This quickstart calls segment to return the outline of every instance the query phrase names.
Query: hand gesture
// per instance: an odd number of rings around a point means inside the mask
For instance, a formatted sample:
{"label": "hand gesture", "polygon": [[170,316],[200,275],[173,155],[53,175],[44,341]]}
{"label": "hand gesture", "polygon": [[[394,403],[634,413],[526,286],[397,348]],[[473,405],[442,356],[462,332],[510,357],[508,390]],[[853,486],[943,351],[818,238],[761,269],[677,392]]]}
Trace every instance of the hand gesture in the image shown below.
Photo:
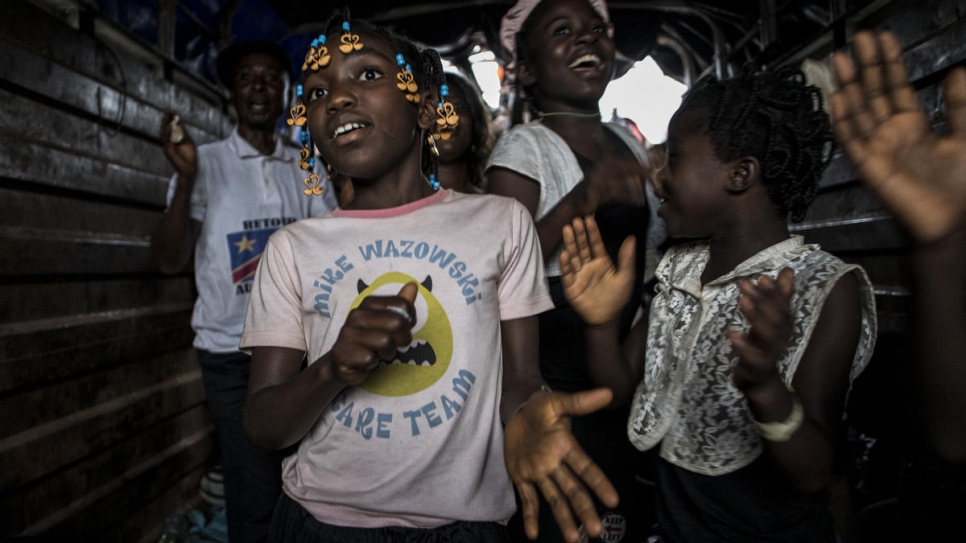
{"label": "hand gesture", "polygon": [[738,284],[741,295],[738,305],[739,310],[747,319],[751,327],[747,335],[737,331],[730,331],[726,334],[739,358],[732,371],[732,379],[739,390],[747,391],[778,376],[777,363],[780,357],[785,353],[792,330],[792,322],[790,310],[790,302],[794,289],[794,272],[787,267],[780,271],[776,281],[764,275],[758,279],[757,284],[747,279],[741,280]]}
{"label": "hand gesture", "polygon": [[552,393],[537,393],[527,401],[522,410],[508,422],[505,429],[504,446],[507,469],[521,499],[525,531],[530,539],[536,539],[538,532],[538,488],[550,506],[566,540],[575,543],[579,538],[572,511],[592,538],[600,535],[602,528],[590,491],[609,507],[616,507],[618,500],[617,492],[601,470],[579,446],[570,430],[570,416],[592,413],[608,405],[612,396],[608,388],[572,394]]}
{"label": "hand gesture", "polygon": [[593,217],[589,216],[585,219],[577,218],[563,228],[563,250],[560,257],[564,293],[569,303],[587,324],[593,326],[607,323],[615,317],[630,297],[633,291],[635,276],[635,240],[632,235],[624,241],[619,251],[619,267],[615,267],[604,246],[599,230]]}
{"label": "hand gesture", "polygon": [[416,321],[414,303],[419,287],[416,283],[407,283],[396,296],[367,296],[358,307],[350,312],[331,351],[331,363],[335,377],[345,385],[354,386],[361,384],[366,378],[369,372],[378,365],[380,361],[391,359],[398,347],[410,345],[412,339],[411,330]]}
{"label": "hand gesture", "polygon": [[584,208],[581,214],[586,215],[592,214],[599,206],[610,203],[624,203],[639,206],[646,205],[645,185],[649,172],[635,160],[630,160],[611,153],[598,161],[593,170],[589,172],[580,185],[583,191]]}
{"label": "hand gesture", "polygon": [[[166,156],[170,163],[174,166],[180,177],[193,181],[197,172],[197,165],[198,159],[197,148],[175,112],[169,110],[164,112],[160,133],[160,140]],[[176,138],[172,138],[172,133],[181,131],[174,134]],[[172,139],[179,140],[176,144]]]}
{"label": "hand gesture", "polygon": [[867,31],[856,35],[854,42],[854,60],[844,53],[838,53],[832,58],[839,89],[829,98],[835,134],[868,186],[878,194],[919,243],[925,244],[939,240],[961,225],[966,215],[966,70],[959,68],[950,71],[944,86],[946,110],[951,130],[950,137],[940,137],[931,131],[926,116],[920,111],[915,93],[909,82],[901,54],[901,47],[891,33],[882,33],[877,37]]}

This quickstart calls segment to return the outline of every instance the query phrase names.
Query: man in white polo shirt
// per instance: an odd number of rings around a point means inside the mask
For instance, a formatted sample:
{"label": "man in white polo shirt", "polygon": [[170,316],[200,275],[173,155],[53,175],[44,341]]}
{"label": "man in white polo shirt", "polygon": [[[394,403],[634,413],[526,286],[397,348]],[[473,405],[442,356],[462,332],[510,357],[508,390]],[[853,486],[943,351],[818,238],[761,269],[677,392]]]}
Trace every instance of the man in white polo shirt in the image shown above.
{"label": "man in white polo shirt", "polygon": [[218,55],[218,76],[231,92],[231,103],[237,114],[237,125],[227,139],[196,147],[173,112],[166,112],[160,135],[165,154],[176,170],[169,187],[168,206],[151,239],[156,263],[163,273],[174,273],[184,268],[193,253],[195,278],[198,292],[193,314],[194,344],[202,371],[207,403],[213,417],[221,450],[230,542],[235,543],[264,541],[281,486],[281,455],[268,453],[253,446],[242,432],[241,421],[249,374],[250,357],[238,349],[254,273],[269,235],[282,226],[306,217],[320,216],[336,206],[334,192],[327,180],[322,196],[307,196],[303,193],[305,173],[298,167],[299,149],[277,137],[278,121],[284,110],[292,63],[280,47],[270,42],[242,42],[231,46]]}

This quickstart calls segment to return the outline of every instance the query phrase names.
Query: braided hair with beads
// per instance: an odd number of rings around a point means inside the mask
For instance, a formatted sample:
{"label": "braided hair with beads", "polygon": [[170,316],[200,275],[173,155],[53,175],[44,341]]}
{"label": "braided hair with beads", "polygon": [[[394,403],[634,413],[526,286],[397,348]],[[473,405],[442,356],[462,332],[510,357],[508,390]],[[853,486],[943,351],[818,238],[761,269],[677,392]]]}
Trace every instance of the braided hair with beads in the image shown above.
{"label": "braided hair with beads", "polygon": [[[334,11],[325,23],[320,33],[311,43],[302,67],[303,71],[300,82],[296,88],[298,103],[291,110],[291,118],[286,121],[291,126],[301,128],[300,139],[303,146],[300,152],[299,166],[309,173],[304,182],[306,186],[304,193],[309,196],[322,194],[321,180],[314,170],[315,166],[314,147],[307,126],[302,84],[310,73],[324,69],[329,65],[331,53],[327,46],[330,32],[337,28],[343,30],[338,48],[341,53],[347,55],[363,49],[365,45],[358,34],[353,32],[353,27],[386,40],[396,54],[396,60],[400,70],[397,74],[397,87],[409,102],[417,106],[421,100],[420,88],[435,88],[439,97],[436,125],[428,137],[430,170],[428,181],[435,191],[441,186],[438,180],[438,152],[435,148],[435,137],[446,139],[459,122],[452,104],[447,100],[448,90],[439,53],[430,48],[421,48],[411,41],[386,28],[361,20],[350,21],[348,9]],[[342,22],[336,28],[337,20]]]}

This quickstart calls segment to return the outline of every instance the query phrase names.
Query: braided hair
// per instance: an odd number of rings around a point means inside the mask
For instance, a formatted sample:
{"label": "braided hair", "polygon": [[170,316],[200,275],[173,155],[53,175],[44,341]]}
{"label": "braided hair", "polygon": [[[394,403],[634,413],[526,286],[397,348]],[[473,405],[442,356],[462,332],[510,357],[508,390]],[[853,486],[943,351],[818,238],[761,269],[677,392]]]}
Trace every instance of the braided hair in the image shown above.
{"label": "braided hair", "polygon": [[470,183],[479,188],[483,187],[484,176],[483,172],[493,145],[493,138],[490,126],[491,122],[491,114],[484,102],[479,89],[464,76],[452,73],[445,73],[445,79],[447,84],[454,88],[459,88],[464,98],[468,113],[472,120],[471,147],[468,158],[468,167],[470,171]]}
{"label": "braided hair", "polygon": [[710,78],[699,81],[685,96],[679,111],[701,109],[710,112],[706,128],[718,159],[725,162],[745,156],[756,156],[761,166],[762,178],[779,215],[800,223],[817,193],[819,181],[829,161],[832,141],[829,117],[823,108],[820,90],[805,83],[804,76],[799,69],[785,68],[777,71],[753,73],[747,70],[732,78],[721,80]]}
{"label": "braided hair", "polygon": [[[440,56],[434,49],[420,47],[412,41],[389,28],[380,26],[364,20],[351,20],[352,30],[362,30],[368,34],[385,39],[396,54],[401,68],[411,69],[415,81],[418,86],[418,93],[429,88],[435,89],[437,97],[445,94],[445,77]],[[318,39],[325,43],[324,37],[346,30],[347,23],[350,19],[348,8],[334,10],[325,22]],[[438,188],[438,157],[427,148],[426,153],[431,169],[430,180],[434,187]],[[312,71],[303,70],[300,82],[304,84],[305,80]],[[304,137],[303,142],[311,149],[308,137]],[[410,96],[410,101],[418,103],[418,95],[415,101]]]}

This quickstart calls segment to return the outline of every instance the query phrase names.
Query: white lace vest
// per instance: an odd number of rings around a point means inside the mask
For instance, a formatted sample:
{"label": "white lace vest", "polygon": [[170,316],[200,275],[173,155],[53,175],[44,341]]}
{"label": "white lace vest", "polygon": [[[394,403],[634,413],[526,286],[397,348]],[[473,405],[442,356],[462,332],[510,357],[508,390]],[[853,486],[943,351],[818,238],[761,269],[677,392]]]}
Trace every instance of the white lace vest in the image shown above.
{"label": "white lace vest", "polygon": [[859,283],[862,308],[861,335],[850,373],[850,382],[863,370],[871,355],[876,336],[876,314],[872,286],[862,268],[845,263],[814,245],[805,245],[799,235],[789,239],[766,249],[737,266],[732,272],[702,286],[700,278],[708,259],[708,243],[701,242],[675,247],[667,252],[657,269],[658,293],[651,303],[645,375],[635,394],[628,424],[628,436],[638,449],[648,450],[661,441],[660,456],[674,465],[700,474],[719,475],[735,471],[751,463],[763,450],[761,439],[756,430],[745,398],[732,382],[731,369],[736,360],[725,332],[732,329],[747,332],[749,325],[737,308],[739,279],[764,275],[775,277],[784,266],[795,271],[795,290],[791,303],[794,319],[794,328],[786,356],[779,361],[779,371],[786,384],[791,382],[828,295],[838,279],[847,273],[854,273]]}

